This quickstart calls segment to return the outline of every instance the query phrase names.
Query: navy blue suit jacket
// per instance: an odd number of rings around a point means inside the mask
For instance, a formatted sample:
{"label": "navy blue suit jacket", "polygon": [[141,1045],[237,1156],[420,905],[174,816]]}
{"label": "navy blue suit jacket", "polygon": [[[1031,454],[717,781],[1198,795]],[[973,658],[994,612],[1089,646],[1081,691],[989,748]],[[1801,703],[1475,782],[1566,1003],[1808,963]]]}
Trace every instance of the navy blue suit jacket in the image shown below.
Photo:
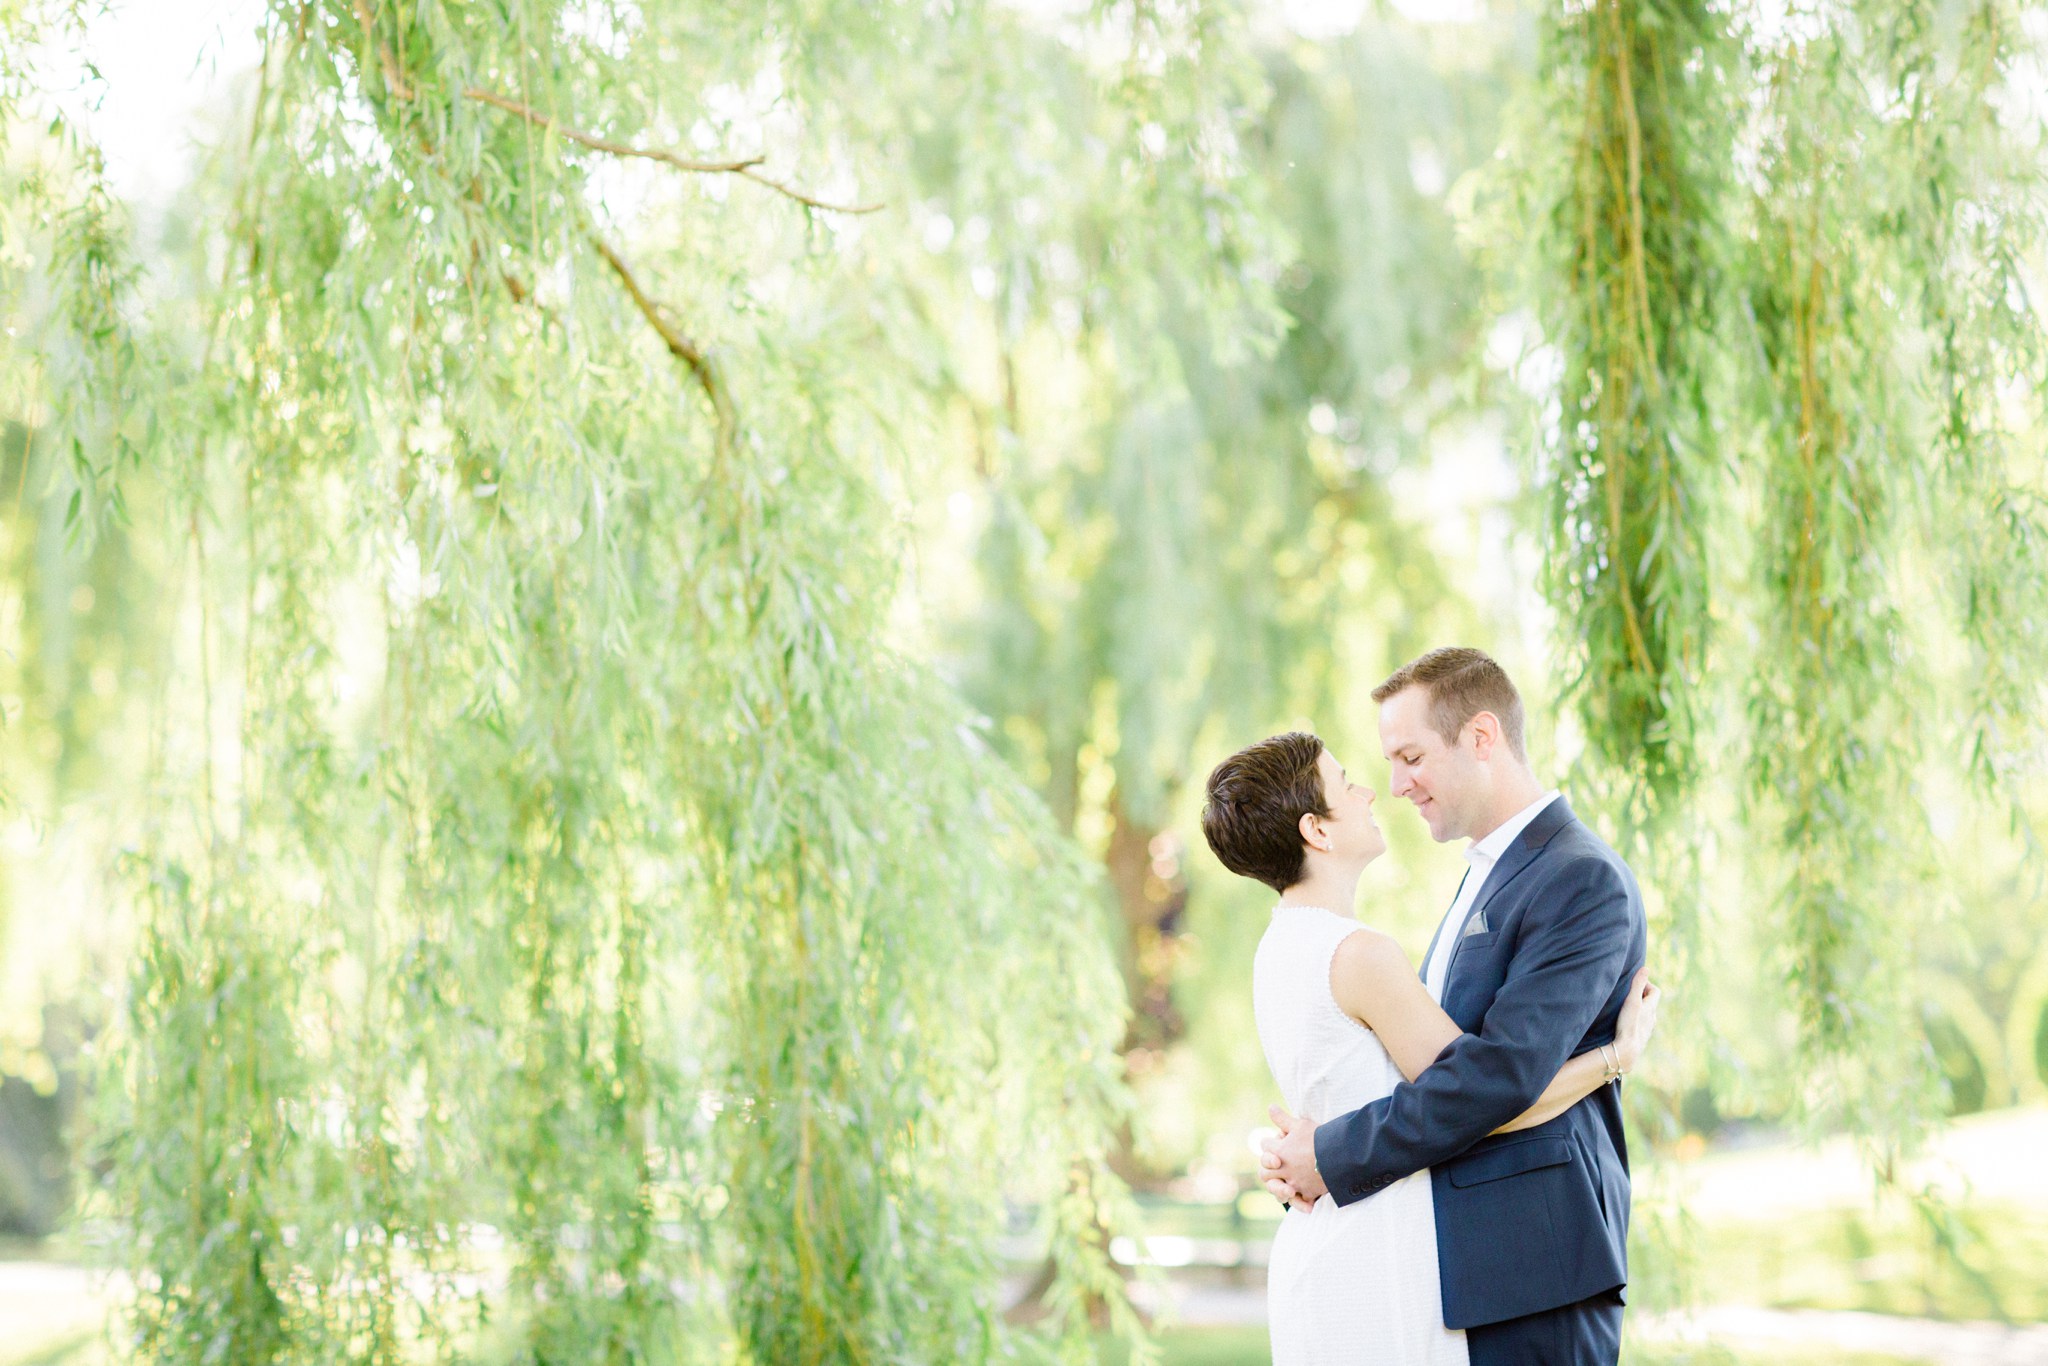
{"label": "navy blue suit jacket", "polygon": [[1630,1192],[1618,1083],[1605,1086],[1543,1126],[1491,1137],[1491,1133],[1533,1105],[1568,1058],[1613,1039],[1630,980],[1645,960],[1648,934],[1638,886],[1626,863],[1574,816],[1562,796],[1540,812],[1503,854],[1483,886],[1448,966],[1442,1005],[1463,1031],[1422,1075],[1379,1101],[1320,1125],[1314,1137],[1318,1169],[1336,1202],[1349,1205],[1427,1166],[1432,1169],[1444,1322],[1450,1328],[1470,1328],[1559,1307],[1624,1286]]}

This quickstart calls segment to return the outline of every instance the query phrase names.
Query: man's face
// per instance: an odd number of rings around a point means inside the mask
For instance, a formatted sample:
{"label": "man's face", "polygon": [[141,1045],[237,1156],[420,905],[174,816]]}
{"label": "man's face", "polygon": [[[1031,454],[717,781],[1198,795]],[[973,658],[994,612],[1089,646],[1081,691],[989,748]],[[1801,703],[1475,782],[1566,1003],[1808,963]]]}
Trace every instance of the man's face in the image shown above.
{"label": "man's face", "polygon": [[1429,703],[1426,688],[1407,687],[1380,705],[1379,725],[1384,753],[1390,765],[1390,794],[1410,800],[1424,819],[1434,840],[1443,842],[1467,836],[1484,802],[1487,774],[1469,745],[1470,725],[1457,744],[1448,743],[1428,722]]}

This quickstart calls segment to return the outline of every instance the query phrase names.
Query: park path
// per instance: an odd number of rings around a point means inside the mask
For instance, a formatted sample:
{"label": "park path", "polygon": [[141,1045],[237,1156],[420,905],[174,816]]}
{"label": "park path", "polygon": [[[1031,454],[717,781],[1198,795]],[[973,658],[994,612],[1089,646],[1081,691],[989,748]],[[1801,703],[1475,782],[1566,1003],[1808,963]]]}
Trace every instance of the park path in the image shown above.
{"label": "park path", "polygon": [[1811,1351],[1817,1348],[1886,1355],[1953,1366],[2037,1366],[2048,1361],[2048,1325],[2016,1325],[1912,1319],[1864,1312],[1785,1310],[1725,1306],[1701,1310],[1687,1316],[1664,1315],[1640,1326],[1646,1337],[1670,1341],[1711,1342],[1731,1347]]}
{"label": "park path", "polygon": [[[1683,1314],[1650,1315],[1636,1322],[1636,1331],[1649,1341],[1718,1345],[1767,1353],[1773,1350],[1797,1351],[1805,1361],[1821,1350],[1870,1354],[1946,1366],[2048,1366],[2048,1325],[2014,1325],[1917,1319],[1858,1312],[1776,1310],[1739,1306],[1719,1306]],[[1169,1281],[1162,1296],[1152,1296],[1148,1308],[1167,1309],[1181,1325],[1255,1325],[1267,1322],[1263,1287]]]}
{"label": "park path", "polygon": [[29,1260],[0,1260],[0,1362],[19,1360],[49,1346],[75,1339],[102,1321],[106,1303],[103,1294],[105,1278],[77,1265]]}
{"label": "park path", "polygon": [[[1839,1137],[1811,1145],[1779,1142],[1744,1150],[1714,1152],[1696,1160],[1642,1164],[1636,1175],[1638,1190],[1668,1196],[1702,1222],[1745,1221],[1764,1209],[1783,1219],[1798,1213],[1867,1207],[1873,1190],[1869,1164],[1851,1139]],[[1954,1119],[1932,1135],[1923,1154],[1903,1171],[1900,1184],[1908,1188],[1931,1187],[1953,1202],[2005,1205],[2048,1213],[2048,1166],[2038,1159],[2048,1148],[2048,1106],[2029,1106]]]}

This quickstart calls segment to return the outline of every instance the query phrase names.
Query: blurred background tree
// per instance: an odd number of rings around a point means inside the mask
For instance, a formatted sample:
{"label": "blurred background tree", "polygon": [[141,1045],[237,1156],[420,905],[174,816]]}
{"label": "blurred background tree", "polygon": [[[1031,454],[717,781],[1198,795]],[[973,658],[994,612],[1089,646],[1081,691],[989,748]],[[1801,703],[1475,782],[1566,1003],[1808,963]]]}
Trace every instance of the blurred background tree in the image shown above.
{"label": "blurred background tree", "polygon": [[[1187,1032],[1185,933],[1206,914],[1190,904],[1190,865],[1209,856],[1186,832],[1210,760],[1288,717],[1317,717],[1334,742],[1372,743],[1358,688],[1474,612],[1426,542],[1426,514],[1397,506],[1392,480],[1468,416],[1485,321],[1474,267],[1456,247],[1446,188],[1489,154],[1500,107],[1502,48],[1485,46],[1455,62],[1433,55],[1427,33],[1371,20],[1344,44],[1270,47],[1265,54],[1266,107],[1247,144],[1247,178],[1288,250],[1274,285],[1284,325],[1277,347],[1215,334],[1183,279],[1163,271],[1157,287],[1169,305],[1160,320],[1113,311],[1079,323],[1077,369],[1031,363],[1050,349],[1028,336],[1004,355],[1001,391],[984,396],[1000,455],[961,498],[974,532],[975,587],[957,606],[953,642],[969,698],[993,719],[1000,749],[1037,784],[1063,827],[1101,855],[1123,928],[1121,959],[1134,1013],[1125,1051],[1134,1074],[1146,1075]],[[1019,400],[1046,388],[1079,403]],[[998,271],[1028,292],[1029,275]]]}

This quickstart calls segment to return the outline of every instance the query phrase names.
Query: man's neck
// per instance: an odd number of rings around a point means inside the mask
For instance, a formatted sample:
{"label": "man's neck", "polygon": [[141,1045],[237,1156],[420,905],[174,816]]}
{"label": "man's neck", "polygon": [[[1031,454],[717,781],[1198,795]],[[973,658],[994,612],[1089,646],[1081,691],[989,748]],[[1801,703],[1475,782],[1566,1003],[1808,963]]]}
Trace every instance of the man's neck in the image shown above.
{"label": "man's neck", "polygon": [[1516,772],[1504,776],[1507,780],[1491,804],[1482,828],[1474,828],[1469,837],[1475,842],[1485,838],[1514,816],[1539,799],[1546,790],[1528,769],[1521,768]]}
{"label": "man's neck", "polygon": [[1361,874],[1359,870],[1326,869],[1319,872],[1312,872],[1301,881],[1286,888],[1280,895],[1281,904],[1322,908],[1343,916],[1353,916],[1357,889]]}

